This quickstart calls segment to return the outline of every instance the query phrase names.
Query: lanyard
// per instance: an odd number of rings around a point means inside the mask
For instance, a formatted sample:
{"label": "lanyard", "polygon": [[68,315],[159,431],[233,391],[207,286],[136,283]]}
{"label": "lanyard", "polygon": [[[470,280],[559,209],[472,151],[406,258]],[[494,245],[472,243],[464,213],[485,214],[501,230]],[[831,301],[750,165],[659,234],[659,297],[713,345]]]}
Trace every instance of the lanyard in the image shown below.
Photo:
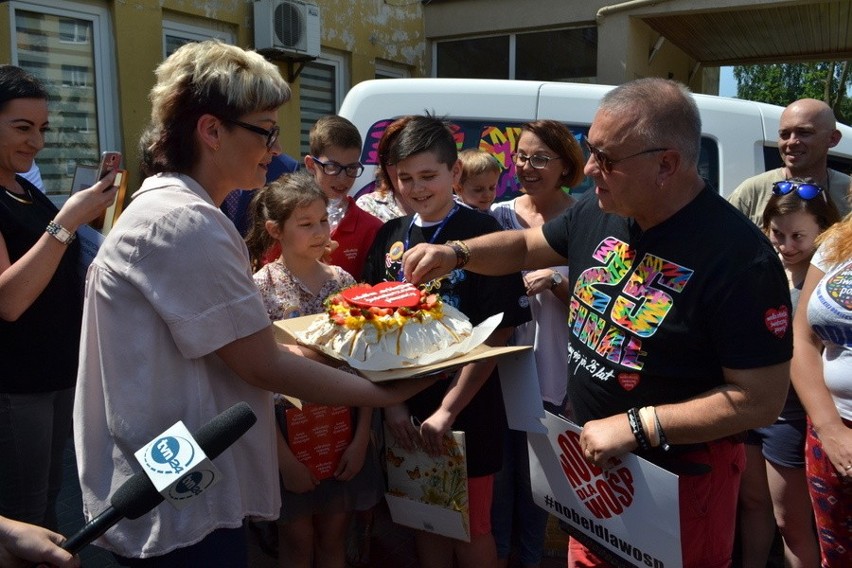
{"label": "lanyard", "polygon": [[[459,209],[459,205],[455,203],[452,209],[438,225],[436,230],[428,241],[429,244],[434,244],[442,230]],[[409,225],[404,242],[403,251],[407,251],[409,249],[411,232],[419,215],[415,215],[412,219]],[[398,275],[398,281],[405,281],[402,269],[400,268]]]}

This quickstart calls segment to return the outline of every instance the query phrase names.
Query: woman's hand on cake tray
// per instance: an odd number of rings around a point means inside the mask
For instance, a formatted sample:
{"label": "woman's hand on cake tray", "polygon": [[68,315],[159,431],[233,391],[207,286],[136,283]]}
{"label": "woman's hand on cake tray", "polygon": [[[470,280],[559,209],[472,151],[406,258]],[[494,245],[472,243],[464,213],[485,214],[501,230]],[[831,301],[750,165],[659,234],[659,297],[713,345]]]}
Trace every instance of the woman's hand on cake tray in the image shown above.
{"label": "woman's hand on cake tray", "polygon": [[429,454],[436,457],[442,454],[444,450],[444,439],[454,420],[454,418],[449,411],[439,408],[421,424],[420,431],[420,435],[424,449]]}
{"label": "woman's hand on cake tray", "polygon": [[420,243],[403,254],[403,268],[406,281],[416,285],[444,276],[452,271],[456,266],[457,261],[455,252],[449,246]]}
{"label": "woman's hand on cake tray", "polygon": [[388,427],[391,433],[401,447],[408,451],[413,451],[419,446],[420,434],[411,421],[410,413],[407,407],[403,404],[389,406],[384,409],[385,423]]}

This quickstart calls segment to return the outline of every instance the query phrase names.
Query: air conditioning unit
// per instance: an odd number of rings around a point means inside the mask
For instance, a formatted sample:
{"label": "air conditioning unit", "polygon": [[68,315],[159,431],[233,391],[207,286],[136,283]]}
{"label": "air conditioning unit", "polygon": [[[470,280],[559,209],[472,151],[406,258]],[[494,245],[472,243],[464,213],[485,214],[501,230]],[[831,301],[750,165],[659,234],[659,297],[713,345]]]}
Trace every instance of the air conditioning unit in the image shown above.
{"label": "air conditioning unit", "polygon": [[269,51],[283,55],[307,58],[315,58],[319,56],[321,49],[320,11],[318,6],[301,0],[259,0],[254,3],[254,29],[255,49],[260,52]]}

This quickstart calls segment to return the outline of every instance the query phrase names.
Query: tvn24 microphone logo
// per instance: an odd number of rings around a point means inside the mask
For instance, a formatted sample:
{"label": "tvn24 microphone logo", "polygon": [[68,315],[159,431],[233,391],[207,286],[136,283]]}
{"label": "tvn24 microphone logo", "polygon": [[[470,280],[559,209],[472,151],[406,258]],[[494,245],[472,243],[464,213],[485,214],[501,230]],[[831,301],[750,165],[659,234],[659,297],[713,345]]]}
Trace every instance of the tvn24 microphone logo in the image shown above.
{"label": "tvn24 microphone logo", "polygon": [[200,494],[212,485],[217,481],[217,472],[212,470],[204,469],[190,472],[176,482],[173,486],[168,489],[168,494],[171,500],[176,501],[189,499]]}
{"label": "tvn24 microphone logo", "polygon": [[161,474],[178,474],[184,471],[195,460],[195,446],[191,441],[179,436],[163,436],[152,443],[144,454],[144,465],[153,472]]}

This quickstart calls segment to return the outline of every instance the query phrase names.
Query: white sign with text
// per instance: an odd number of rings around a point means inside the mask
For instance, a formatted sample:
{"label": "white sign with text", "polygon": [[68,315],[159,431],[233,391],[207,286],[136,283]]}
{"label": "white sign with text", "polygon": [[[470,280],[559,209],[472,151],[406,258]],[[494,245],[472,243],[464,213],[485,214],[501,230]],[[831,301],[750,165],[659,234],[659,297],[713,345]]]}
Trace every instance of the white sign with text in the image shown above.
{"label": "white sign with text", "polygon": [[584,458],[579,442],[580,427],[548,412],[543,422],[547,429],[547,434],[528,433],[532,487],[535,502],[550,513],[567,523],[579,539],[617,565],[660,568],[682,568],[677,476],[631,453],[621,457],[608,470],[592,466]]}

